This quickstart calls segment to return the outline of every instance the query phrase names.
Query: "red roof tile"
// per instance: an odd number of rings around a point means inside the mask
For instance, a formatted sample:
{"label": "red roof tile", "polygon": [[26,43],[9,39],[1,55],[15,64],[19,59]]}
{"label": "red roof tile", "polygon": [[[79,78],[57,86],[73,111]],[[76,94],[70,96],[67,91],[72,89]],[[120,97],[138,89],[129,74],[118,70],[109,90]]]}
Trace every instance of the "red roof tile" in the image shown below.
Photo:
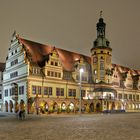
{"label": "red roof tile", "polygon": [[1,63],[0,61],[0,71],[2,71],[3,72],[5,68],[5,63]]}
{"label": "red roof tile", "polygon": [[[45,45],[35,42],[21,38],[18,37],[20,43],[24,45],[31,55],[32,59],[32,62],[35,63],[39,64],[39,65],[44,63],[43,60],[44,62],[44,57],[50,54],[54,48],[54,46],[49,45]],[[82,56],[84,60],[85,61],[90,64],[91,60],[90,57],[86,56],[85,55],[72,52],[58,48],[55,48],[59,56],[60,62],[61,62],[64,69],[68,71],[73,71],[74,69],[74,64],[76,60],[81,58]]]}

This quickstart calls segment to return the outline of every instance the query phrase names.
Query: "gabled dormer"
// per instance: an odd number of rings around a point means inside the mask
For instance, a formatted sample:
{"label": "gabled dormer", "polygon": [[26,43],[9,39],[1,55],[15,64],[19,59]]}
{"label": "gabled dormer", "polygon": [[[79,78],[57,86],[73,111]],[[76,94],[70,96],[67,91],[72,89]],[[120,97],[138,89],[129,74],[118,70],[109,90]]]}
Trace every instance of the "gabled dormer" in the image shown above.
{"label": "gabled dormer", "polygon": [[63,68],[59,58],[59,55],[55,47],[54,47],[52,51],[48,56],[48,61],[45,62],[45,73],[46,77],[50,78],[54,78],[61,79],[63,78]]}
{"label": "gabled dormer", "polygon": [[120,73],[117,68],[118,67],[115,67],[112,75],[112,83],[114,87],[120,87]]}
{"label": "gabled dormer", "polygon": [[124,85],[125,83],[125,87],[131,89],[133,88],[133,81],[130,69],[127,74],[127,75]]}

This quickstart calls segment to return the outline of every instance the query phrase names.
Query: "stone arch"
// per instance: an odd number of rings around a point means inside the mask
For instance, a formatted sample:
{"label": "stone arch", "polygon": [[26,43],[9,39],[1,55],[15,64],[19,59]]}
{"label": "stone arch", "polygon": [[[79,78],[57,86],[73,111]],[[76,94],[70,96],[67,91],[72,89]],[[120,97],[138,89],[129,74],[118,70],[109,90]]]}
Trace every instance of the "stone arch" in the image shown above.
{"label": "stone arch", "polygon": [[90,112],[94,112],[94,103],[91,103],[90,106]]}
{"label": "stone arch", "polygon": [[24,100],[21,99],[20,102],[20,110],[23,110],[21,111],[25,110],[25,104]]}
{"label": "stone arch", "polygon": [[54,101],[53,108],[54,112],[57,112],[58,110],[58,104],[55,102]]}
{"label": "stone arch", "polygon": [[75,106],[73,102],[70,102],[69,106],[68,107],[70,112],[74,112],[75,108]]}
{"label": "stone arch", "polygon": [[112,102],[111,105],[111,110],[115,110],[115,102]]}
{"label": "stone arch", "polygon": [[13,103],[10,99],[9,106],[10,104],[10,112],[13,112],[14,106],[13,107]]}
{"label": "stone arch", "polygon": [[15,103],[15,112],[16,114],[19,110],[19,105],[17,101]]}
{"label": "stone arch", "polygon": [[96,112],[100,112],[101,110],[101,104],[102,103],[98,102],[96,104]]}
{"label": "stone arch", "polygon": [[44,104],[45,112],[48,112],[49,110],[49,105],[46,101]]}
{"label": "stone arch", "polygon": [[67,108],[66,103],[64,102],[61,103],[61,108],[62,112],[65,112]]}
{"label": "stone arch", "polygon": [[5,101],[5,112],[8,112],[8,103],[9,102]]}

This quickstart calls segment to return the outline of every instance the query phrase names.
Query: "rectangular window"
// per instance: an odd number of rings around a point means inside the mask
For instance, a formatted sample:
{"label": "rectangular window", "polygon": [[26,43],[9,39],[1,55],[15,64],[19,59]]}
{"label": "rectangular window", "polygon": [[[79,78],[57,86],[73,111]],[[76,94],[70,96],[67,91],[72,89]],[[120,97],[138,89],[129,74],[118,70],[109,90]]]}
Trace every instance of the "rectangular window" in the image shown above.
{"label": "rectangular window", "polygon": [[61,96],[64,96],[64,88],[61,88]]}
{"label": "rectangular window", "polygon": [[64,88],[56,88],[56,96],[64,96]]}
{"label": "rectangular window", "polygon": [[136,95],[136,100],[139,101],[139,95]]}
{"label": "rectangular window", "polygon": [[48,87],[48,91],[49,95],[52,95],[52,87]]}
{"label": "rectangular window", "polygon": [[61,73],[58,73],[58,77],[61,78]]}
{"label": "rectangular window", "polygon": [[76,89],[69,89],[69,93],[68,91],[70,97],[76,97]]}
{"label": "rectangular window", "polygon": [[13,61],[11,61],[11,66],[18,64],[18,59],[17,59]]}
{"label": "rectangular window", "polygon": [[54,63],[55,62],[51,61],[51,65],[54,65]]}
{"label": "rectangular window", "polygon": [[15,93],[15,88],[10,88],[10,96],[14,95]]}
{"label": "rectangular window", "polygon": [[36,86],[32,86],[32,94],[36,94],[37,93],[36,90]]}
{"label": "rectangular window", "polygon": [[40,94],[41,96],[41,86],[37,86],[39,96]]}
{"label": "rectangular window", "polygon": [[18,72],[16,72],[18,71],[14,72],[10,74],[10,78],[13,78],[18,76]]}
{"label": "rectangular window", "polygon": [[20,86],[19,89],[19,95],[23,95],[24,93],[24,86]]}
{"label": "rectangular window", "polygon": [[133,95],[133,100],[135,100],[135,95]]}
{"label": "rectangular window", "polygon": [[0,99],[2,99],[2,94],[0,94]]}
{"label": "rectangular window", "polygon": [[81,90],[81,97],[85,97],[86,90],[85,92],[85,90]]}
{"label": "rectangular window", "polygon": [[37,94],[41,95],[41,86],[32,86],[32,94]]}
{"label": "rectangular window", "polygon": [[44,95],[52,95],[52,87],[44,87]]}
{"label": "rectangular window", "polygon": [[57,77],[57,72],[55,72],[55,77]]}
{"label": "rectangular window", "polygon": [[44,95],[48,95],[48,87],[44,87]]}
{"label": "rectangular window", "polygon": [[132,100],[132,94],[129,94],[129,100]]}
{"label": "rectangular window", "polygon": [[119,99],[122,99],[122,94],[119,94]]}
{"label": "rectangular window", "polygon": [[60,96],[60,88],[56,88],[56,96]]}
{"label": "rectangular window", "polygon": [[9,96],[8,95],[8,89],[5,89],[5,97]]}
{"label": "rectangular window", "polygon": [[124,94],[124,99],[127,99],[127,94]]}
{"label": "rectangular window", "polygon": [[47,71],[47,75],[50,76],[50,71]]}
{"label": "rectangular window", "polygon": [[58,62],[55,62],[55,66],[58,66]]}
{"label": "rectangular window", "polygon": [[55,72],[51,72],[51,76],[53,77],[54,73]]}

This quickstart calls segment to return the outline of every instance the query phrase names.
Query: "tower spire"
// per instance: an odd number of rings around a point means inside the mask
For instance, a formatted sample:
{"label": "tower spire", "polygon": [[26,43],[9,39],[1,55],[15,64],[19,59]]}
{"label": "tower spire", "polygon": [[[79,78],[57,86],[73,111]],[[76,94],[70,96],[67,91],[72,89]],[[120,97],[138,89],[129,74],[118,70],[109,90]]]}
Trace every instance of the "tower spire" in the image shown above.
{"label": "tower spire", "polygon": [[106,24],[105,24],[103,19],[102,16],[102,11],[100,11],[100,17],[98,23],[96,24],[97,30],[97,37],[105,37],[105,28]]}
{"label": "tower spire", "polygon": [[100,18],[102,18],[103,11],[100,11]]}

